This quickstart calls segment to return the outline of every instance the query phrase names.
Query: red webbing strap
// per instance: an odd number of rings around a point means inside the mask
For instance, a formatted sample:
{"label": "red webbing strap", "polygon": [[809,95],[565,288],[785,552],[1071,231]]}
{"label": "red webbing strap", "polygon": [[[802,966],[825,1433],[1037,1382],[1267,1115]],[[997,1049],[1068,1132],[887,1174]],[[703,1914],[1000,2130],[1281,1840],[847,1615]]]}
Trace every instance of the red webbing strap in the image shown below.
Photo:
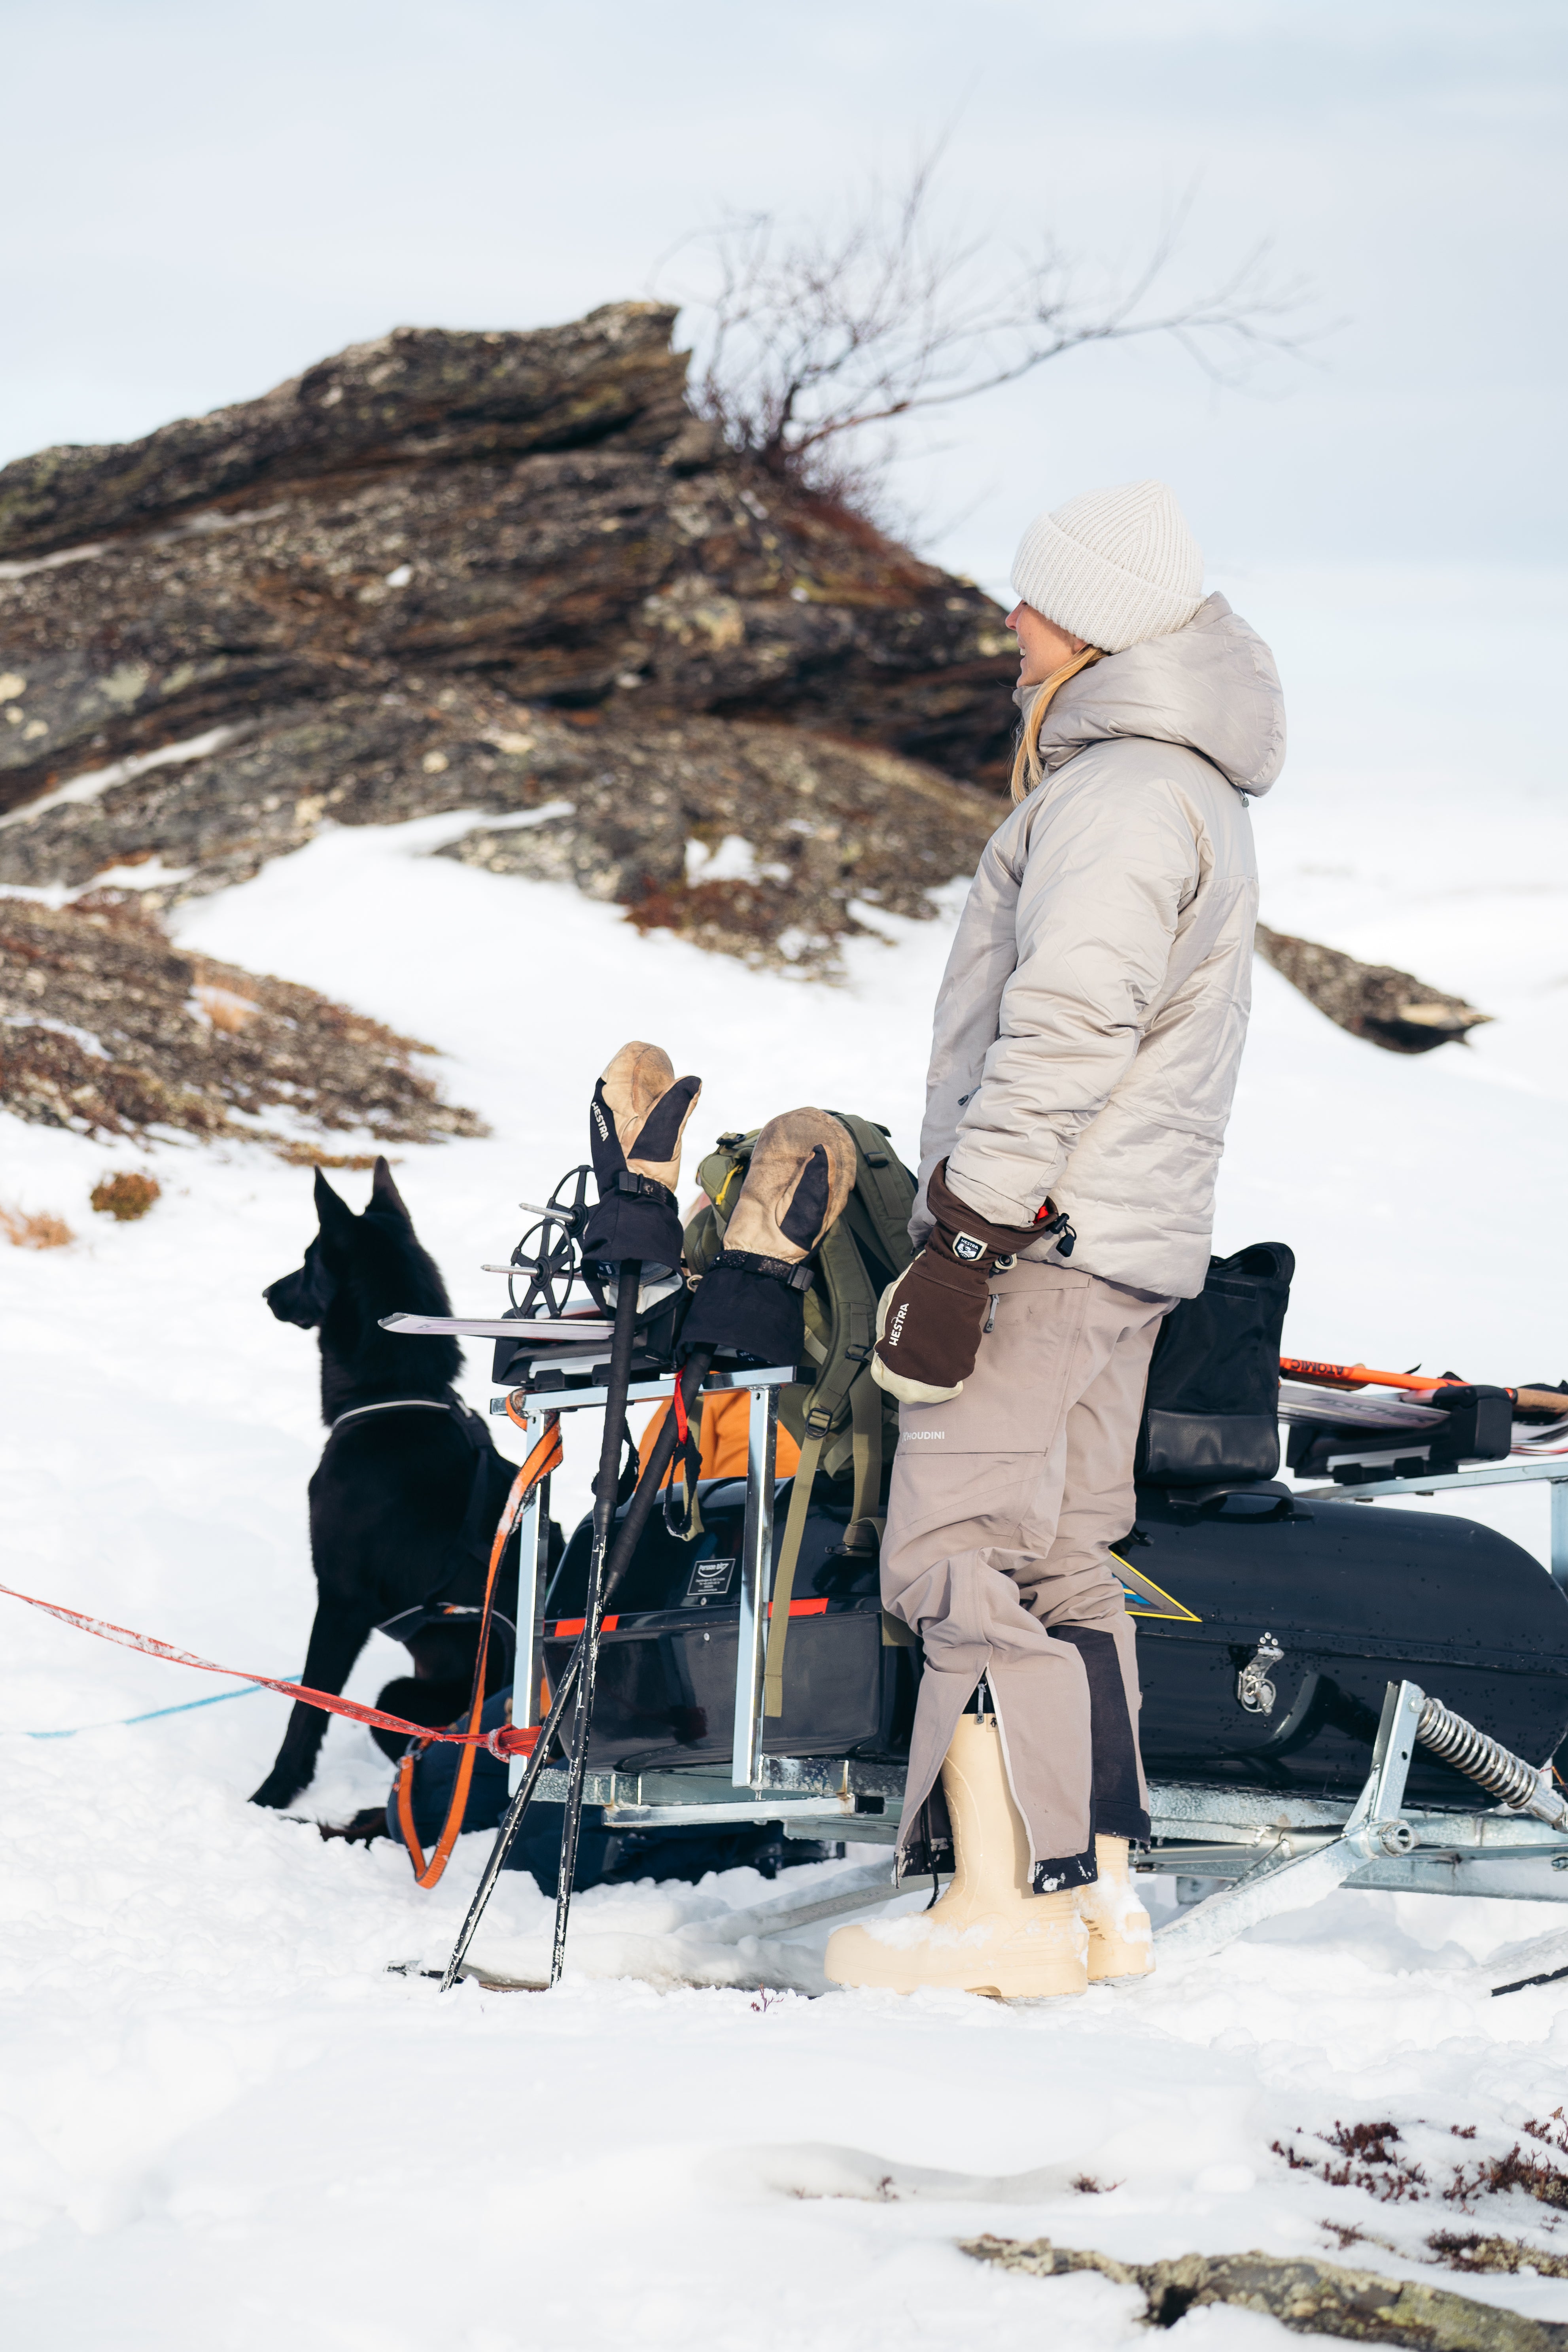
{"label": "red webbing strap", "polygon": [[[501,1726],[485,1733],[476,1728],[435,1730],[395,1715],[287,1680],[226,1667],[183,1651],[153,1636],[139,1633],[0,1584],[0,1595],[15,1598],[81,1630],[146,1654],[271,1690],[294,1700],[371,1727],[385,1727],[422,1740],[479,1748],[500,1758],[531,1755],[538,1742],[539,1727]],[[562,1453],[558,1427],[546,1432],[519,1476],[534,1470],[533,1484],[560,1464]]]}
{"label": "red webbing strap", "polygon": [[531,1754],[539,1735],[535,1726],[517,1729],[503,1726],[485,1734],[437,1729],[290,1681],[225,1666],[174,1648],[153,1636],[142,1634],[0,1584],[0,1595],[14,1598],[99,1637],[164,1660],[272,1690],[295,1701],[373,1727],[384,1727],[422,1739],[477,1747],[500,1757]]}

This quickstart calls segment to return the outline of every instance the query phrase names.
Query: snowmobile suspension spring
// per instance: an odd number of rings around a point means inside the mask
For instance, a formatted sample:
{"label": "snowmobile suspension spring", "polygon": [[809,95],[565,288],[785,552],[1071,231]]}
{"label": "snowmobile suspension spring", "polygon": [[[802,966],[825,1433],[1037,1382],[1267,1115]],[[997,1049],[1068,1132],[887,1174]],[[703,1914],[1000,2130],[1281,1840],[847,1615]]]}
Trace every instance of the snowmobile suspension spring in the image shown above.
{"label": "snowmobile suspension spring", "polygon": [[1542,1795],[1541,1771],[1429,1696],[1425,1699],[1417,1727],[1417,1738],[1433,1752],[1510,1805],[1535,1810]]}

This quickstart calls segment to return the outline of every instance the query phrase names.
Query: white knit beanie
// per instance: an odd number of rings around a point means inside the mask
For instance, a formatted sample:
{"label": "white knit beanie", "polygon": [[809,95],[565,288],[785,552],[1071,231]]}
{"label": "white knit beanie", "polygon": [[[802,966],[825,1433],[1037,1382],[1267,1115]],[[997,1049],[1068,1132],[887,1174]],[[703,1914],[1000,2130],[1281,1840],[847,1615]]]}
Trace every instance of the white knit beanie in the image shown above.
{"label": "white knit beanie", "polygon": [[1032,521],[1023,536],[1014,564],[1011,583],[1022,599],[1057,626],[1108,654],[1179,629],[1193,618],[1203,599],[1203,557],[1173,495],[1163,482],[1147,480],[1085,493]]}

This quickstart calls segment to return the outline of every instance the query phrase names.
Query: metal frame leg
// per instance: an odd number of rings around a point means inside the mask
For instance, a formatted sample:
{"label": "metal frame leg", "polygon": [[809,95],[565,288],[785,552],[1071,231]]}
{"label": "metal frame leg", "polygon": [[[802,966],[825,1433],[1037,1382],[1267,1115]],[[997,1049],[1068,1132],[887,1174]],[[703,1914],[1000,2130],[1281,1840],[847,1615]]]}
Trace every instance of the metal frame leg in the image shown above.
{"label": "metal frame leg", "polygon": [[1426,1694],[1413,1683],[1388,1685],[1373,1752],[1373,1769],[1345,1823],[1342,1835],[1349,1838],[1371,1823],[1388,1824],[1400,1815]]}
{"label": "metal frame leg", "polygon": [[1552,1481],[1550,1487],[1550,1573],[1560,1589],[1568,1590],[1568,1479]]}
{"label": "metal frame leg", "polygon": [[1156,1957],[1202,1957],[1217,1950],[1259,1921],[1305,1906],[1331,1894],[1367,1863],[1413,1851],[1416,1836],[1400,1814],[1425,1694],[1415,1684],[1388,1684],[1369,1777],[1342,1831],[1321,1841],[1287,1833],[1269,1855],[1231,1887],[1207,1898],[1155,1934]]}
{"label": "metal frame leg", "polygon": [[[537,1723],[543,1594],[542,1571],[547,1555],[551,1480],[547,1476],[529,1497],[519,1518],[519,1578],[516,1625],[517,1645],[514,1669],[511,1719],[514,1727],[527,1727]],[[546,1415],[542,1412],[526,1415],[525,1458],[543,1432]],[[512,1758],[508,1784],[513,1791],[521,1779],[525,1759]]]}
{"label": "metal frame leg", "polygon": [[773,1534],[779,1390],[773,1385],[750,1390],[747,1484],[743,1533],[731,1769],[732,1786],[755,1787],[762,1780],[763,1686],[773,1565]]}

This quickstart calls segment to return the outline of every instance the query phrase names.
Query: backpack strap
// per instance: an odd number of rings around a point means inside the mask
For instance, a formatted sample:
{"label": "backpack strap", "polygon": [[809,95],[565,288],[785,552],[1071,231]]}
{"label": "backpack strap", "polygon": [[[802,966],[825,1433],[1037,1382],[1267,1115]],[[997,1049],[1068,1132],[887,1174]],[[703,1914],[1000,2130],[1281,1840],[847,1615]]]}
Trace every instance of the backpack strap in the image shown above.
{"label": "backpack strap", "polygon": [[764,1667],[763,1717],[782,1717],[784,1710],[784,1669],[795,1574],[808,1515],[811,1494],[826,1433],[825,1430],[808,1430],[795,1476],[771,1602]]}
{"label": "backpack strap", "polygon": [[[788,1637],[789,1606],[816,1471],[827,1436],[842,1422],[847,1402],[853,1419],[856,1475],[854,1513],[857,1520],[875,1511],[880,1483],[880,1392],[870,1381],[868,1368],[875,1333],[876,1297],[855,1243],[840,1219],[818,1244],[817,1260],[833,1307],[828,1350],[804,1409],[805,1437],[773,1583],[764,1671],[763,1717],[782,1716],[784,1709],[784,1664]],[[868,1389],[875,1400],[876,1440],[863,1407],[857,1412],[856,1397]],[[866,1474],[874,1473],[875,1484],[867,1490]]]}
{"label": "backpack strap", "polygon": [[879,1249],[895,1274],[901,1273],[910,1261],[913,1248],[907,1231],[916,1192],[915,1180],[897,1158],[884,1131],[875,1124],[858,1116],[833,1112],[851,1134],[857,1145],[857,1191],[876,1234]]}

